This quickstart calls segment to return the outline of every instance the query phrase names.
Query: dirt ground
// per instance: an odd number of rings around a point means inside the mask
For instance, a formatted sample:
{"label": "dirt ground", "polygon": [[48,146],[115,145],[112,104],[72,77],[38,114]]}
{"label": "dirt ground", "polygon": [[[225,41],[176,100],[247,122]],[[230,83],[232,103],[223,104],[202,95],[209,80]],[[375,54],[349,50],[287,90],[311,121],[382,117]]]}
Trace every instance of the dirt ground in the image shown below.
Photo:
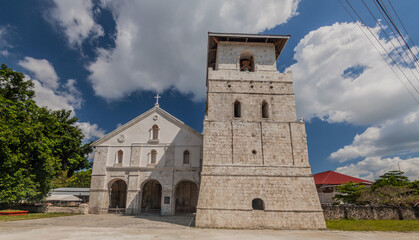
{"label": "dirt ground", "polygon": [[323,231],[267,230],[238,230],[216,229],[202,229],[193,227],[193,217],[183,216],[170,217],[150,216],[124,216],[107,214],[109,215],[82,215],[43,219],[8,222],[4,222],[0,223],[0,240],[31,239],[64,239],[68,240],[73,239],[105,240],[110,239],[215,239],[265,240],[276,239],[287,239],[291,240],[306,239],[320,239],[324,240],[331,239],[337,239],[341,240],[348,239],[374,239],[387,240],[385,239],[410,240],[419,239],[419,232],[363,232]]}

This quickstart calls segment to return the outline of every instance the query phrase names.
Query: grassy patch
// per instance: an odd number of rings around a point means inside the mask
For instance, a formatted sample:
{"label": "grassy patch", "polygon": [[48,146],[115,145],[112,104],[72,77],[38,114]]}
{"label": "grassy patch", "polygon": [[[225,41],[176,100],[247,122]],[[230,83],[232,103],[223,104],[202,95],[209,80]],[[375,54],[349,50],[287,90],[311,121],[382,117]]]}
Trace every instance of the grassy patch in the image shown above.
{"label": "grassy patch", "polygon": [[328,229],[332,230],[351,231],[419,231],[419,220],[358,220],[342,219],[340,220],[326,220],[326,224]]}
{"label": "grassy patch", "polygon": [[0,222],[16,221],[23,220],[37,219],[44,218],[60,217],[65,216],[80,215],[78,214],[60,213],[28,213],[27,215],[9,216],[0,216]]}

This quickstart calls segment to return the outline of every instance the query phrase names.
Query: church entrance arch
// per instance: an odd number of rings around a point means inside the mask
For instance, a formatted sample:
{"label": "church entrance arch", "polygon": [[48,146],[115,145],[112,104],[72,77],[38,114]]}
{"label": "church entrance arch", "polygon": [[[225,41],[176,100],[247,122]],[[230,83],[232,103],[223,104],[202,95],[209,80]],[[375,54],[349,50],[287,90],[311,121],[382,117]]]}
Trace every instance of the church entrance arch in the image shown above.
{"label": "church entrance arch", "polygon": [[141,204],[142,212],[147,212],[159,210],[161,209],[162,185],[156,180],[149,180],[143,185],[142,192],[142,199]]}
{"label": "church entrance arch", "polygon": [[127,186],[126,182],[120,179],[113,182],[110,186],[110,202],[109,206],[110,210],[115,209],[124,209],[126,206]]}
{"label": "church entrance arch", "polygon": [[175,212],[176,214],[183,213],[195,213],[196,211],[197,204],[198,200],[198,189],[196,184],[192,181],[188,180],[185,180],[178,183],[176,188],[175,197]]}

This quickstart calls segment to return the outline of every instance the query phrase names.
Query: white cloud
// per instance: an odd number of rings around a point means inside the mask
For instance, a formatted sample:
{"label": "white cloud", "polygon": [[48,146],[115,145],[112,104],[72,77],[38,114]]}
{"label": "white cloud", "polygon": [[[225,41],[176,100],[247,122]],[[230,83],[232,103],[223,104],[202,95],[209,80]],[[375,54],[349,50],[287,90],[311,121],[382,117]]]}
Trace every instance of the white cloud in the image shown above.
{"label": "white cloud", "polygon": [[90,63],[87,67],[91,74],[89,78],[96,94],[108,100],[120,99],[136,91],[143,90],[163,91],[167,89],[174,88],[185,94],[192,93],[195,99],[203,99],[205,95],[205,84],[207,32],[244,32],[256,33],[283,23],[296,14],[299,0],[279,0],[225,1],[220,0],[208,1],[139,1],[135,2],[107,1],[101,1],[112,12],[116,25],[115,48],[110,49],[98,48],[96,60]]}
{"label": "white cloud", "polygon": [[392,170],[399,170],[399,165],[401,171],[405,173],[403,174],[408,177],[413,181],[419,179],[419,158],[414,158],[402,159],[398,157],[391,158],[369,157],[363,160],[358,162],[354,164],[349,164],[342,167],[337,167],[336,171],[344,174],[368,180],[373,181],[378,178],[385,173]]}
{"label": "white cloud", "polygon": [[[355,23],[336,23],[331,26],[322,27],[307,34],[296,47],[294,57],[297,62],[286,70],[293,70],[294,78],[294,85],[298,115],[307,119],[318,117],[329,122],[345,122],[364,125],[380,124],[387,120],[403,116],[417,109],[417,104],[399,81],[386,63],[367,39]],[[344,74],[345,70],[358,66],[364,67],[356,79]],[[391,43],[385,40],[380,41],[387,49],[391,49]],[[380,28],[376,27],[371,29],[378,38]],[[404,72],[413,79],[408,70],[404,67]],[[415,86],[419,87],[416,81]]]}
{"label": "white cloud", "polygon": [[[72,79],[68,79],[66,83],[60,86],[59,79],[53,66],[47,59],[35,59],[31,57],[25,57],[24,59],[19,61],[18,64],[35,75],[33,80],[34,83],[35,97],[34,99],[39,106],[44,106],[54,110],[64,109],[74,111],[76,109],[80,108],[83,100],[80,92],[76,87],[76,80]],[[30,75],[25,75],[25,78],[31,79]]]}
{"label": "white cloud", "polygon": [[24,59],[19,61],[18,64],[33,73],[35,78],[39,80],[46,87],[53,90],[57,89],[58,85],[59,85],[58,81],[58,77],[56,73],[54,68],[50,62],[45,59],[35,59],[31,57],[25,57]]}
{"label": "white cloud", "polygon": [[12,48],[12,45],[8,42],[7,37],[9,33],[9,26],[0,26],[0,55],[6,57],[10,55],[8,48]]}
{"label": "white cloud", "polygon": [[97,124],[92,124],[89,122],[76,122],[75,125],[81,129],[85,137],[84,139],[85,141],[94,140],[103,137],[105,134],[105,130],[101,129]]}
{"label": "white cloud", "polygon": [[34,87],[35,92],[35,96],[34,100],[35,100],[38,106],[48,107],[49,109],[56,110],[64,109],[67,110],[71,110],[74,114],[74,111],[75,107],[73,106],[71,101],[70,101],[72,97],[68,98],[69,95],[65,92],[59,92],[44,86],[41,82],[35,79],[32,79],[33,83],[34,81],[35,89]]}
{"label": "white cloud", "polygon": [[[353,142],[330,154],[330,159],[341,162],[352,160],[359,161],[337,168],[338,172],[373,180],[387,171],[396,169],[399,162],[402,169],[410,178],[416,178],[419,171],[419,158],[402,159],[398,157],[387,157],[396,155],[416,154],[419,150],[419,115],[418,106],[376,50],[355,23],[336,23],[331,26],[325,26],[311,32],[304,37],[295,48],[295,53],[294,57],[297,62],[287,69],[293,71],[296,96],[297,112],[299,116],[309,120],[315,116],[325,121],[339,123],[346,122],[351,124],[369,126],[364,132],[356,135]],[[381,44],[394,55],[395,50],[387,40],[380,39]],[[380,27],[370,28],[378,39],[380,32]],[[402,66],[403,72],[412,79],[416,79],[411,75],[410,70]],[[418,81],[411,82],[419,87]],[[402,76],[398,69],[394,68],[397,73]],[[364,31],[368,33],[367,29],[363,27]]]}
{"label": "white cloud", "polygon": [[419,151],[419,111],[416,111],[409,114],[398,119],[388,121],[381,125],[367,128],[362,134],[356,135],[352,144],[346,146],[331,154],[329,158],[342,162],[360,157],[381,156],[385,156],[400,153],[406,154],[407,153],[414,153]]}
{"label": "white cloud", "polygon": [[89,38],[93,39],[104,35],[103,28],[94,21],[94,11],[92,1],[88,0],[54,0],[54,6],[46,17],[48,21],[55,25],[56,24],[60,27],[65,34],[67,38],[69,44],[73,47],[80,47],[85,40]]}

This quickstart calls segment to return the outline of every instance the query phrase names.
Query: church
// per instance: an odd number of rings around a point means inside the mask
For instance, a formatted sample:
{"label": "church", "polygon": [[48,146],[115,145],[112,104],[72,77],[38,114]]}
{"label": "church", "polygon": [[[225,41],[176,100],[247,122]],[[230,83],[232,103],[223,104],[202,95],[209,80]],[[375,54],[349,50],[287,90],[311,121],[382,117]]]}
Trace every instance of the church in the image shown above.
{"label": "church", "polygon": [[309,164],[304,121],[297,121],[291,72],[278,73],[276,63],[290,36],[286,35],[275,35],[208,33],[207,66],[207,92],[205,116],[203,120],[203,134],[197,132],[159,107],[157,94],[155,107],[144,113],[93,143],[95,149],[90,196],[90,212],[97,214],[112,212],[123,212],[130,214],[157,212],[161,215],[171,215],[196,212],[196,227],[230,228],[325,229],[325,222]]}

